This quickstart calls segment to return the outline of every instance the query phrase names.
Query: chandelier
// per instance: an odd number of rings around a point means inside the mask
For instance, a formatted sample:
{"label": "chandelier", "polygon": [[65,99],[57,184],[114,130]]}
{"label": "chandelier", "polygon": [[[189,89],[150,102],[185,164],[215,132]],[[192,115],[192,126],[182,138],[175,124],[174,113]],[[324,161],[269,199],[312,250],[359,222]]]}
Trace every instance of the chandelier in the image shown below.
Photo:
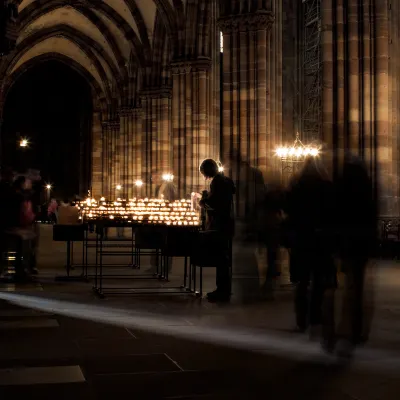
{"label": "chandelier", "polygon": [[319,154],[319,148],[313,146],[305,145],[300,141],[299,133],[297,133],[296,138],[292,146],[288,147],[279,147],[275,150],[275,154],[283,161],[290,161],[294,162],[299,161],[304,161],[305,158],[310,157],[317,157]]}

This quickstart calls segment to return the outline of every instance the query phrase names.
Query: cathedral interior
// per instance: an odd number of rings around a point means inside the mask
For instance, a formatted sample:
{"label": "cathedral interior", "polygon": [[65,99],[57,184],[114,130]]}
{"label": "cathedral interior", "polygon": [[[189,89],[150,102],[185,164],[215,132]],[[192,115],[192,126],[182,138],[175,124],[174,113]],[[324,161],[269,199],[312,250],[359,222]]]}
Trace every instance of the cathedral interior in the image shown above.
{"label": "cathedral interior", "polygon": [[[33,71],[42,68],[41,75],[57,76],[62,82],[66,73],[59,64],[80,75],[81,83],[89,88],[90,98],[84,107],[86,114],[79,123],[85,127],[76,129],[87,133],[71,137],[70,141],[76,144],[77,166],[71,170],[79,179],[81,193],[90,190],[93,196],[130,197],[136,194],[135,181],[143,180],[142,195],[151,196],[165,173],[173,174],[179,193],[185,197],[203,186],[199,165],[204,158],[213,158],[221,162],[228,174],[232,171],[232,153],[239,153],[242,159],[262,171],[265,176],[280,170],[281,160],[274,155],[277,146],[293,143],[298,133],[303,143],[318,145],[329,172],[335,175],[348,151],[361,156],[367,164],[379,197],[382,215],[399,215],[398,111],[400,100],[397,62],[399,55],[399,3],[387,0],[296,0],[111,0],[97,1],[75,0],[16,0],[18,8],[18,38],[14,49],[0,58],[0,118],[3,135],[15,116],[10,110],[21,109],[20,119],[27,119],[18,103],[17,87],[33,78]],[[7,140],[2,138],[2,159],[7,151]],[[41,102],[40,89],[36,84],[37,101]],[[68,124],[58,134],[67,136]],[[85,94],[77,89],[75,101]]]}

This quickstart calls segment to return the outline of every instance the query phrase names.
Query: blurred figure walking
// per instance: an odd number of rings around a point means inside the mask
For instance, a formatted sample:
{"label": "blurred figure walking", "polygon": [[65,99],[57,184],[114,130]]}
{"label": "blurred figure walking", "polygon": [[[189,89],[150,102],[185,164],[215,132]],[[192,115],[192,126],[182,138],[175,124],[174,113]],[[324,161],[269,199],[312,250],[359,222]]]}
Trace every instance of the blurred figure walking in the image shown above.
{"label": "blurred figure walking", "polygon": [[279,252],[281,245],[282,226],[284,201],[284,191],[276,178],[271,175],[266,185],[264,209],[265,218],[264,218],[265,224],[263,238],[267,251],[267,264],[266,279],[262,287],[264,294],[272,294],[275,280],[280,274],[279,265]]}
{"label": "blurred figure walking", "polygon": [[342,174],[337,183],[337,217],[339,237],[339,253],[341,261],[341,269],[345,277],[345,292],[340,322],[337,333],[339,340],[337,348],[338,354],[344,356],[350,356],[355,346],[366,341],[369,333],[370,315],[365,316],[365,301],[364,294],[365,274],[371,251],[376,248],[377,232],[377,210],[374,198],[372,183],[365,166],[361,160],[354,157],[348,157],[343,167]]}
{"label": "blurred figure walking", "polygon": [[235,219],[235,237],[233,243],[233,272],[235,287],[235,292],[242,301],[252,301],[258,299],[260,294],[260,275],[258,259],[258,250],[265,245],[265,240],[262,236],[266,229],[265,210],[265,187],[263,174],[260,170],[254,167],[246,160],[245,160],[237,149],[232,151],[230,159],[230,169],[237,186],[236,202],[235,207],[236,212]]}
{"label": "blurred figure walking", "polygon": [[[296,284],[295,307],[297,328],[302,332],[309,328],[312,337],[322,331],[325,346],[330,349],[333,345],[333,293],[336,287],[336,270],[333,258],[333,213],[334,209],[333,186],[326,174],[320,161],[310,157],[305,162],[304,168],[300,173],[291,183],[286,197],[285,211],[288,217],[287,224],[289,235],[291,281]],[[331,304],[329,312],[323,316],[323,308],[324,296],[330,294]]]}

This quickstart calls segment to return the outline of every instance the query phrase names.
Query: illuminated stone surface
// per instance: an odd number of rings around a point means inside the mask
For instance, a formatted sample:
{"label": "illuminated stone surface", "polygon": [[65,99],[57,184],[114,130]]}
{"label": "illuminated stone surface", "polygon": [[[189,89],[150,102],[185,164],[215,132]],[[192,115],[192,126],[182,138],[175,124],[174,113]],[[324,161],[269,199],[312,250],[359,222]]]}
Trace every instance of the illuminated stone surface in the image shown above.
{"label": "illuminated stone surface", "polygon": [[[180,197],[187,197],[192,191],[204,189],[198,170],[199,163],[207,156],[222,160],[226,173],[238,179],[229,162],[230,151],[238,149],[246,161],[266,174],[280,170],[280,159],[274,154],[275,148],[294,140],[297,130],[305,142],[311,139],[301,133],[302,99],[307,89],[301,77],[304,60],[300,57],[304,27],[299,25],[302,4],[310,2],[252,0],[248,1],[118,0],[98,2],[79,0],[19,0],[20,34],[15,52],[0,61],[0,121],[2,107],[10,87],[24,70],[51,57],[66,63],[74,59],[74,67],[86,77],[92,88],[94,107],[92,130],[92,196],[115,197],[116,185],[122,185],[121,194],[128,198],[137,195],[136,180],[142,180],[141,196],[153,196],[165,173],[173,173]],[[339,165],[348,150],[364,156],[374,180],[380,185],[381,214],[397,215],[399,186],[397,141],[399,100],[397,60],[399,38],[397,2],[376,1],[377,7],[363,7],[361,0],[352,0],[344,5],[334,3],[330,0],[320,0],[318,29],[321,33],[321,62],[323,69],[320,112],[323,127],[315,139],[324,143],[322,154],[332,171]],[[220,52],[221,30],[223,35],[223,53]],[[350,21],[351,29],[345,28],[344,21]],[[338,156],[333,159],[331,150]]]}

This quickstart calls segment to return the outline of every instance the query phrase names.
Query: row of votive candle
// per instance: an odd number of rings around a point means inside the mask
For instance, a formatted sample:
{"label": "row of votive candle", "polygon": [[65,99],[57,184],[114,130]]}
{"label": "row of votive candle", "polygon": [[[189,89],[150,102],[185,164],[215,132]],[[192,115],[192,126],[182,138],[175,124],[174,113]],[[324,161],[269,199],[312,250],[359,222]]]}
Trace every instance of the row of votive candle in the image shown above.
{"label": "row of votive candle", "polygon": [[175,225],[196,226],[200,224],[199,214],[192,210],[191,201],[185,199],[169,202],[163,199],[139,199],[107,201],[103,198],[98,201],[94,199],[87,199],[81,202],[76,205],[80,211],[81,217],[84,220],[108,219],[109,220],[121,220],[128,223],[141,223]]}

